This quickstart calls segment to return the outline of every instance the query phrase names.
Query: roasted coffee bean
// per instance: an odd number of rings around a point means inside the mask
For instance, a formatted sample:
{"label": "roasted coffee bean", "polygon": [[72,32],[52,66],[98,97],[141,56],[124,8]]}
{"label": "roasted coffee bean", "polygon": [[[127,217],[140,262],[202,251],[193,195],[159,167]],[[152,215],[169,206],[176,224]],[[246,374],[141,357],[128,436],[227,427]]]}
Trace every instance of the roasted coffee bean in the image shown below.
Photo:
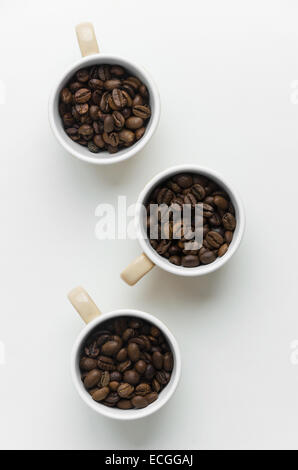
{"label": "roasted coffee bean", "polygon": [[[148,91],[138,78],[130,75],[122,66],[104,64],[99,66],[93,66],[78,70],[66,85],[61,89],[59,99],[59,111],[65,130],[78,124],[81,132],[76,133],[72,131],[67,133],[71,139],[80,145],[87,146],[90,152],[98,153],[104,150],[111,154],[115,153],[132,145],[143,137],[151,115]],[[81,128],[84,124],[91,127],[92,131],[88,128]],[[93,139],[93,133],[99,137]]]}
{"label": "roasted coffee bean", "polygon": [[72,95],[71,91],[67,88],[65,88],[61,91],[60,98],[61,96],[61,100],[64,104],[68,104],[72,103]]}
{"label": "roasted coffee bean", "polygon": [[101,355],[98,360],[98,365],[99,369],[110,371],[112,371],[116,369],[115,363],[111,357],[109,357]]}
{"label": "roasted coffee bean", "polygon": [[128,383],[132,385],[135,385],[139,383],[140,377],[139,373],[137,371],[133,370],[126,370],[123,375],[123,380]]}
{"label": "roasted coffee bean", "polygon": [[190,188],[193,183],[193,179],[192,175],[186,174],[179,174],[175,176],[174,175],[173,180],[181,187],[179,188],[185,189]]}
{"label": "roasted coffee bean", "polygon": [[124,362],[127,358],[127,348],[122,348],[117,354],[116,358],[118,362]]}
{"label": "roasted coffee bean", "polygon": [[200,261],[198,256],[196,255],[186,255],[181,258],[181,262],[182,266],[187,267],[196,267],[200,265]]}
{"label": "roasted coffee bean", "polygon": [[191,189],[192,194],[195,196],[198,201],[202,201],[205,197],[205,191],[203,187],[198,183],[197,183],[193,185]]}
{"label": "roasted coffee bean", "polygon": [[206,240],[211,247],[217,249],[223,244],[223,237],[217,232],[213,231],[209,231],[206,236]]}
{"label": "roasted coffee bean", "polygon": [[92,137],[94,132],[92,127],[88,124],[83,124],[83,125],[79,127],[78,132],[81,136],[86,137],[84,138]]}
{"label": "roasted coffee bean", "polygon": [[145,397],[138,395],[137,395],[132,398],[131,402],[134,407],[138,409],[144,408],[149,405],[149,403]]}
{"label": "roasted coffee bean", "polygon": [[216,255],[213,251],[204,249],[204,251],[200,251],[199,257],[202,264],[207,265],[205,264],[209,264],[215,261],[216,257]]}
{"label": "roasted coffee bean", "polygon": [[105,371],[101,373],[101,376],[99,381],[99,385],[102,387],[108,386],[110,382],[110,375],[108,371]]}
{"label": "roasted coffee bean", "polygon": [[140,383],[135,389],[135,393],[136,395],[140,395],[144,396],[151,392],[151,388],[149,384],[145,383]]}
{"label": "roasted coffee bean", "polygon": [[133,407],[131,401],[126,399],[122,399],[120,400],[119,400],[116,406],[120,409],[127,410],[132,408]]}
{"label": "roasted coffee bean", "polygon": [[120,384],[117,390],[118,395],[122,398],[127,398],[131,396],[134,391],[134,386],[128,383],[124,383]]}
{"label": "roasted coffee bean", "polygon": [[101,377],[101,372],[97,369],[93,369],[87,374],[84,380],[84,384],[86,388],[91,388],[98,384],[99,381]]}
{"label": "roasted coffee bean", "polygon": [[225,232],[224,236],[226,241],[228,244],[231,243],[231,242],[233,238],[233,232],[231,231],[225,231]]}
{"label": "roasted coffee bean", "polygon": [[133,342],[129,344],[127,349],[128,355],[131,360],[131,361],[136,362],[139,360],[140,356],[140,351],[139,346],[135,343]]}
{"label": "roasted coffee bean", "polygon": [[97,366],[97,361],[94,359],[87,357],[83,357],[80,362],[80,368],[85,371],[90,371],[96,368]]}
{"label": "roasted coffee bean", "polygon": [[76,92],[74,96],[75,102],[79,104],[86,103],[90,100],[91,96],[91,92],[89,89],[85,88],[81,88]]}
{"label": "roasted coffee bean", "polygon": [[223,225],[225,229],[229,231],[233,231],[235,229],[236,225],[236,223],[234,215],[228,212],[229,213],[224,214],[222,218]]}
{"label": "roasted coffee bean", "polygon": [[93,400],[100,402],[106,399],[106,398],[110,392],[110,391],[109,387],[103,387],[94,392],[92,395]]}
{"label": "roasted coffee bean", "polygon": [[225,243],[222,245],[221,246],[218,251],[218,257],[222,257],[227,251],[229,246],[227,245],[229,244]]}
{"label": "roasted coffee bean", "polygon": [[148,394],[145,397],[149,405],[155,401],[156,401],[158,397],[158,393],[156,392],[152,392]]}
{"label": "roasted coffee bean", "polygon": [[228,200],[223,197],[219,195],[215,195],[214,198],[214,204],[218,207],[223,210],[227,210],[229,206],[229,204]]}
{"label": "roasted coffee bean", "polygon": [[119,343],[116,341],[108,341],[102,346],[101,350],[102,354],[106,356],[112,356],[116,354],[119,350]]}
{"label": "roasted coffee bean", "polygon": [[109,387],[112,392],[118,391],[117,390],[119,386],[119,382],[115,381],[113,381],[109,383]]}
{"label": "roasted coffee bean", "polygon": [[[142,408],[149,405],[158,398],[158,394],[166,385],[170,379],[173,366],[173,357],[168,344],[159,328],[147,322],[134,317],[119,317],[102,323],[101,328],[95,329],[90,335],[83,346],[79,364],[81,372],[81,378],[87,391],[95,401],[101,402],[105,406],[112,407],[116,406],[120,409]],[[96,354],[96,359],[90,356]]]}
{"label": "roasted coffee bean", "polygon": [[171,372],[173,368],[173,356],[171,352],[166,352],[164,356],[164,364],[163,366],[166,372]]}
{"label": "roasted coffee bean", "polygon": [[105,404],[112,405],[114,406],[120,399],[120,398],[117,392],[111,392],[105,399]]}
{"label": "roasted coffee bean", "polygon": [[152,356],[152,361],[155,368],[155,369],[159,370],[163,368],[164,357],[163,356],[160,352],[154,352]]}
{"label": "roasted coffee bean", "polygon": [[147,365],[145,361],[144,360],[140,360],[135,364],[135,368],[140,375],[143,375],[146,370]]}
{"label": "roasted coffee bean", "polygon": [[122,378],[122,374],[120,372],[116,371],[112,371],[111,373],[110,371],[110,380],[113,381],[121,382]]}

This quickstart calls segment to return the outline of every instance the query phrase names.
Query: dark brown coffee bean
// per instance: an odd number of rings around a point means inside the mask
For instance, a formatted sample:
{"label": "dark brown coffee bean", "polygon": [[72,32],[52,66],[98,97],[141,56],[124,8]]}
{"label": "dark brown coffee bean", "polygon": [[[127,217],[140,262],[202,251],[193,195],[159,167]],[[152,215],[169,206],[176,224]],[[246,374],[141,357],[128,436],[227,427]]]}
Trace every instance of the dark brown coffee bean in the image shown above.
{"label": "dark brown coffee bean", "polygon": [[90,79],[88,83],[89,87],[93,90],[102,90],[103,88],[103,81],[99,79],[93,78],[91,79]]}
{"label": "dark brown coffee bean", "polygon": [[138,385],[135,390],[136,395],[139,395],[144,396],[151,392],[151,388],[149,384],[146,383],[142,383]]}
{"label": "dark brown coffee bean", "polygon": [[81,136],[86,137],[92,137],[94,132],[92,127],[88,124],[83,124],[83,125],[79,127],[78,132]]}
{"label": "dark brown coffee bean", "polygon": [[124,399],[120,399],[122,400],[119,400],[116,406],[120,409],[127,410],[132,408],[132,404],[130,400]]}
{"label": "dark brown coffee bean", "polygon": [[146,362],[144,360],[140,360],[135,364],[135,368],[140,375],[143,375],[146,370],[147,366]]}
{"label": "dark brown coffee bean", "polygon": [[136,140],[140,140],[143,136],[146,130],[145,127],[142,127],[138,129],[135,132],[135,134]]}
{"label": "dark brown coffee bean", "polygon": [[225,232],[224,236],[226,241],[228,244],[231,243],[231,242],[233,238],[233,232],[231,231],[225,231]]}
{"label": "dark brown coffee bean", "polygon": [[117,354],[116,358],[118,362],[124,362],[127,358],[127,350],[126,348],[122,348]]}
{"label": "dark brown coffee bean", "polygon": [[225,229],[229,231],[233,231],[235,229],[236,225],[236,223],[234,215],[228,212],[229,213],[224,214],[223,218],[222,216],[222,221]]}
{"label": "dark brown coffee bean", "polygon": [[134,397],[133,397],[131,401],[132,405],[136,408],[138,409],[145,408],[149,404],[146,398],[138,395]]}
{"label": "dark brown coffee bean", "polygon": [[108,371],[105,371],[101,373],[101,376],[99,381],[98,384],[101,387],[105,387],[109,385],[110,381],[110,375]]}
{"label": "dark brown coffee bean", "polygon": [[148,403],[148,405],[149,405],[155,401],[156,401],[158,397],[158,393],[154,392],[150,392],[152,393],[147,394],[145,397]]}
{"label": "dark brown coffee bean", "polygon": [[158,381],[158,380],[154,378],[152,382],[152,386],[154,391],[158,393],[159,393],[161,389],[161,385]]}
{"label": "dark brown coffee bean", "polygon": [[172,371],[173,367],[173,356],[171,352],[166,352],[164,356],[164,363],[163,368],[164,366],[165,371],[170,372]]}
{"label": "dark brown coffee bean", "polygon": [[89,79],[89,73],[87,69],[81,69],[76,73],[76,77],[78,81],[84,83],[88,81]]}
{"label": "dark brown coffee bean", "polygon": [[121,82],[120,80],[115,78],[116,79],[110,79],[105,81],[104,84],[104,88],[109,91],[113,90],[115,88],[119,88],[121,86]]}
{"label": "dark brown coffee bean", "polygon": [[169,261],[173,264],[177,266],[181,266],[181,257],[177,255],[172,255],[174,256],[170,256]]}
{"label": "dark brown coffee bean", "polygon": [[74,96],[75,97],[75,101],[78,105],[79,104],[85,103],[89,101],[91,97],[91,92],[90,90],[85,88],[81,88],[76,92]]}
{"label": "dark brown coffee bean", "polygon": [[96,146],[100,148],[104,148],[105,144],[105,142],[103,140],[101,135],[95,135],[93,141]]}
{"label": "dark brown coffee bean", "polygon": [[142,118],[134,116],[132,116],[127,119],[126,118],[125,124],[126,128],[133,130],[139,129],[139,128],[143,127],[144,123],[144,121]]}
{"label": "dark brown coffee bean", "polygon": [[97,345],[97,343],[96,341],[91,344],[85,347],[85,353],[88,357],[95,358],[99,355],[99,349]]}
{"label": "dark brown coffee bean", "polygon": [[99,402],[103,401],[107,397],[110,392],[110,391],[109,387],[103,387],[94,392],[92,395],[93,400]]}
{"label": "dark brown coffee bean", "polygon": [[168,377],[165,371],[161,370],[162,371],[158,371],[155,376],[158,382],[162,385],[166,385],[168,382]]}
{"label": "dark brown coffee bean", "polygon": [[204,217],[208,218],[212,217],[213,213],[214,215],[214,210],[213,206],[212,206],[208,204],[204,203],[203,206],[203,213]]}
{"label": "dark brown coffee bean", "polygon": [[101,372],[97,369],[93,369],[87,374],[84,380],[84,384],[87,389],[91,388],[98,384],[99,381],[101,377]]}
{"label": "dark brown coffee bean", "polygon": [[192,194],[196,197],[197,201],[202,201],[205,197],[205,191],[203,187],[198,183],[197,183],[193,185],[191,189]]}
{"label": "dark brown coffee bean", "polygon": [[144,120],[148,119],[150,117],[151,113],[150,107],[147,105],[134,105],[132,109],[132,114],[133,112],[134,116],[141,118]]}
{"label": "dark brown coffee bean", "polygon": [[214,262],[216,258],[216,256],[214,252],[210,250],[205,250],[201,252],[201,250],[200,249],[200,254],[199,256],[201,263],[205,265]]}
{"label": "dark brown coffee bean", "polygon": [[120,399],[120,398],[117,392],[111,392],[105,399],[105,404],[112,405],[114,406]]}
{"label": "dark brown coffee bean", "polygon": [[89,111],[90,116],[94,121],[98,120],[98,115],[99,107],[96,105],[91,105]]}
{"label": "dark brown coffee bean", "polygon": [[110,69],[109,65],[100,65],[97,70],[98,77],[103,81],[109,80],[111,76]]}
{"label": "dark brown coffee bean", "polygon": [[112,371],[111,373],[110,371],[110,379],[113,383],[113,381],[121,382],[122,378],[122,374],[120,372],[116,371]]}
{"label": "dark brown coffee bean", "polygon": [[114,129],[114,120],[112,115],[107,115],[104,120],[104,131],[107,133],[109,133],[113,131]]}
{"label": "dark brown coffee bean", "polygon": [[81,88],[85,87],[84,86],[81,82],[76,81],[71,83],[70,82],[69,88],[72,93],[74,93]]}
{"label": "dark brown coffee bean", "polygon": [[111,65],[110,72],[111,74],[116,76],[119,77],[123,76],[125,73],[125,69],[122,67],[118,65],[113,65],[112,67]]}
{"label": "dark brown coffee bean", "polygon": [[112,392],[116,392],[117,391],[119,386],[119,382],[115,381],[113,381],[109,383],[109,387]]}
{"label": "dark brown coffee bean", "polygon": [[83,357],[80,362],[80,368],[85,371],[89,371],[96,368],[97,366],[97,362],[96,360],[89,357]]}
{"label": "dark brown coffee bean", "polygon": [[174,176],[173,179],[181,188],[185,189],[190,188],[193,183],[193,179],[191,175],[187,174],[181,174]]}
{"label": "dark brown coffee bean", "polygon": [[98,361],[98,365],[99,369],[103,370],[112,371],[116,369],[115,363],[111,357],[106,357],[108,356],[100,355]]}
{"label": "dark brown coffee bean", "polygon": [[117,108],[124,108],[127,104],[127,99],[125,95],[122,90],[118,89],[119,88],[114,88],[112,92],[112,98]]}
{"label": "dark brown coffee bean", "polygon": [[142,97],[147,98],[148,96],[148,91],[145,85],[143,83],[139,88],[139,93],[140,93]]}
{"label": "dark brown coffee bean", "polygon": [[70,127],[74,124],[74,120],[72,114],[70,113],[65,113],[63,116],[63,122],[66,127]]}
{"label": "dark brown coffee bean", "polygon": [[222,245],[224,241],[222,236],[217,232],[213,231],[209,231],[207,235],[206,236],[206,240],[210,246],[217,249]]}
{"label": "dark brown coffee bean", "polygon": [[68,104],[72,103],[72,95],[71,91],[67,88],[64,88],[61,92],[60,96],[63,103]]}
{"label": "dark brown coffee bean", "polygon": [[100,149],[93,143],[95,142],[89,141],[88,144],[88,148],[90,152],[94,153],[98,153]]}
{"label": "dark brown coffee bean", "polygon": [[140,351],[139,346],[135,343],[133,342],[129,344],[127,349],[128,355],[131,360],[131,361],[136,362],[139,360],[140,356]]}
{"label": "dark brown coffee bean", "polygon": [[132,145],[135,140],[135,135],[132,131],[125,129],[124,129],[119,132],[119,137],[120,141],[124,143],[125,144]]}
{"label": "dark brown coffee bean", "polygon": [[138,384],[140,380],[140,376],[138,372],[135,370],[128,370],[124,372],[123,376],[123,380],[128,383],[132,385],[134,385]]}
{"label": "dark brown coffee bean", "polygon": [[127,398],[132,395],[132,394],[134,391],[134,386],[128,383],[123,383],[121,384],[120,384],[117,390],[118,395],[122,398]]}
{"label": "dark brown coffee bean", "polygon": [[122,337],[123,341],[127,342],[128,340],[134,336],[135,336],[135,330],[132,328],[127,328],[123,333]]}
{"label": "dark brown coffee bean", "polygon": [[118,130],[122,129],[125,123],[125,119],[122,113],[118,111],[114,111],[112,115],[114,124],[114,127]]}
{"label": "dark brown coffee bean", "polygon": [[214,196],[214,204],[218,207],[223,210],[227,210],[229,206],[229,202],[223,197],[219,195],[215,195],[217,196]]}
{"label": "dark brown coffee bean", "polygon": [[144,375],[147,381],[148,380],[152,380],[154,376],[156,371],[153,365],[151,364],[147,364],[146,370],[144,374]]}
{"label": "dark brown coffee bean", "polygon": [[218,253],[218,257],[222,257],[227,251],[229,246],[227,245],[229,244],[225,243],[219,248]]}
{"label": "dark brown coffee bean", "polygon": [[128,370],[132,366],[132,362],[129,360],[125,360],[127,361],[121,362],[122,363],[118,364],[117,369],[119,372],[123,373]]}
{"label": "dark brown coffee bean", "polygon": [[153,366],[154,364],[155,369],[159,370],[163,368],[164,357],[163,356],[160,352],[154,352],[152,356]]}
{"label": "dark brown coffee bean", "polygon": [[182,266],[187,267],[196,267],[200,265],[200,261],[198,256],[196,255],[187,255],[182,257],[181,262]]}

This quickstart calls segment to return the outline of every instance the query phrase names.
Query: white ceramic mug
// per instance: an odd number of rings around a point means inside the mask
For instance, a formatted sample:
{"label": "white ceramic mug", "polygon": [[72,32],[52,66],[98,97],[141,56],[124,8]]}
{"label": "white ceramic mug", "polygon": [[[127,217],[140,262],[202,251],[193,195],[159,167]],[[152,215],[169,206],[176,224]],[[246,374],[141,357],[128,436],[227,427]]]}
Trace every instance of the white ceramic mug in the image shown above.
{"label": "white ceramic mug", "polygon": [[[71,356],[71,372],[74,385],[83,401],[92,409],[98,413],[111,418],[122,420],[134,420],[148,416],[157,411],[166,404],[173,394],[179,382],[181,373],[181,360],[180,351],[177,342],[172,334],[166,326],[158,319],[151,314],[136,310],[125,309],[113,311],[103,315],[88,294],[82,287],[77,287],[71,291],[68,295],[69,300],[78,312],[86,324],[85,328],[81,331],[74,344]],[[174,365],[170,381],[164,389],[160,393],[157,400],[143,409],[137,409],[123,410],[116,408],[110,408],[100,403],[95,402],[85,388],[81,379],[79,364],[82,349],[85,342],[90,333],[102,323],[113,318],[121,317],[122,316],[128,316],[140,318],[153,324],[160,330],[167,340],[173,355],[173,359]]]}
{"label": "white ceramic mug", "polygon": [[[110,54],[105,54],[99,53],[97,42],[92,24],[90,23],[82,23],[76,27],[77,35],[81,51],[83,57],[70,67],[66,71],[58,81],[54,88],[49,101],[49,119],[51,127],[57,139],[64,148],[72,155],[86,162],[105,165],[123,161],[131,157],[140,151],[148,143],[158,126],[160,114],[160,100],[157,87],[149,73],[139,66],[127,59]],[[62,122],[58,109],[60,92],[73,75],[81,68],[99,64],[116,64],[122,66],[131,72],[131,74],[136,76],[146,85],[150,97],[151,117],[146,128],[145,133],[142,138],[130,147],[121,150],[115,154],[110,154],[106,151],[100,152],[96,154],[91,153],[87,148],[71,140],[65,131]]]}
{"label": "white ceramic mug", "polygon": [[[137,236],[142,249],[143,253],[130,264],[121,274],[122,279],[129,285],[134,285],[156,265],[168,272],[178,275],[188,277],[206,275],[218,269],[226,263],[233,255],[239,246],[244,233],[245,223],[245,217],[243,205],[238,194],[224,178],[212,170],[195,165],[188,164],[173,167],[163,171],[155,176],[145,187],[139,196],[137,203],[136,215],[135,220],[136,224]],[[142,209],[153,189],[158,185],[178,173],[192,173],[202,175],[212,180],[220,186],[229,196],[235,208],[236,226],[233,238],[228,250],[223,256],[218,258],[212,263],[192,268],[177,266],[171,263],[165,258],[159,255],[150,244],[147,235],[147,231],[144,222]]]}

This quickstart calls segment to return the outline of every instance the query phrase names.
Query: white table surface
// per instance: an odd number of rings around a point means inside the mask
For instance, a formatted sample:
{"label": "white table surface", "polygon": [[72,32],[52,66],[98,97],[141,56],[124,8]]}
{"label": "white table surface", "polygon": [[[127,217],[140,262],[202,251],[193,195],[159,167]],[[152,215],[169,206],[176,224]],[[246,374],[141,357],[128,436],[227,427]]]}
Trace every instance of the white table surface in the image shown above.
{"label": "white table surface", "polygon": [[[0,182],[1,192],[1,287],[0,341],[5,350],[0,359],[0,447],[6,449],[190,449],[297,448],[298,372],[294,341],[298,338],[297,296],[297,215],[298,107],[292,87],[298,76],[298,56],[297,1],[241,1],[155,0],[64,1],[2,0],[0,5],[1,97],[0,104],[1,154]],[[100,202],[116,203],[118,195],[127,195],[129,203],[133,203],[146,181],[160,170],[184,162],[192,162],[218,170],[238,188],[246,205],[247,229],[243,243],[234,258],[219,271],[204,278],[184,279],[170,275],[156,268],[133,289],[120,281],[119,272],[141,251],[137,241],[98,241],[95,236],[95,208]],[[183,361],[182,379],[176,394],[164,409],[144,421],[121,423],[102,418],[89,410],[76,394],[70,379],[69,359],[72,343],[84,325],[65,297],[67,292],[79,283],[85,287],[104,312],[129,307],[152,312],[167,324],[180,343]],[[48,94],[59,75],[80,56],[73,27],[86,19],[94,23],[101,50],[126,56],[148,68],[158,83],[162,100],[162,116],[158,132],[143,152],[127,162],[106,168],[87,165],[66,154],[52,135],[47,118]]]}

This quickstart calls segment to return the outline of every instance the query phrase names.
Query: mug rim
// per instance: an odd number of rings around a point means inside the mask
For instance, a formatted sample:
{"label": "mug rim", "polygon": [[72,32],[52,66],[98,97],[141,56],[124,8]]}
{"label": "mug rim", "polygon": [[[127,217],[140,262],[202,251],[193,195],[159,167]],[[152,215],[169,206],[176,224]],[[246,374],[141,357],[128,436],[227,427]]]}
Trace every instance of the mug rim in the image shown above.
{"label": "mug rim", "polygon": [[[238,193],[230,183],[218,173],[212,169],[194,164],[180,164],[166,169],[155,175],[145,186],[139,195],[136,206],[135,221],[137,237],[142,249],[149,259],[156,265],[167,272],[177,275],[188,277],[193,277],[205,275],[215,271],[224,265],[236,252],[242,240],[245,228],[245,213],[242,201]],[[207,265],[199,265],[198,267],[190,268],[175,265],[171,263],[166,259],[159,255],[151,246],[146,236],[142,218],[142,209],[145,202],[153,188],[166,178],[179,172],[196,173],[208,177],[218,183],[229,195],[235,207],[237,224],[235,234],[227,252],[221,258],[217,258],[214,262]]]}
{"label": "mug rim", "polygon": [[[129,421],[144,418],[156,412],[165,405],[175,392],[181,376],[181,355],[179,346],[175,337],[164,323],[156,317],[149,313],[143,311],[132,309],[120,309],[100,315],[85,326],[81,331],[74,342],[71,354],[71,372],[72,380],[79,395],[84,402],[92,409],[96,412],[106,417],[118,420]],[[167,385],[162,392],[163,397],[159,395],[157,400],[149,405],[145,408],[139,409],[122,410],[117,408],[110,408],[94,401],[84,387],[78,372],[79,368],[78,357],[83,343],[93,329],[101,323],[108,320],[120,316],[128,316],[137,317],[146,320],[159,328],[165,336],[169,343],[174,357],[174,366],[170,382]]]}
{"label": "mug rim", "polygon": [[[66,69],[60,76],[52,90],[49,98],[48,107],[48,115],[51,128],[56,138],[62,147],[71,155],[85,162],[100,165],[108,165],[121,162],[130,158],[142,150],[147,144],[155,133],[159,123],[161,106],[160,97],[157,85],[149,72],[144,67],[139,65],[125,57],[107,53],[97,53],[79,59]],[[82,66],[86,65],[95,60],[104,63],[105,61],[112,60],[129,69],[130,67],[136,70],[146,78],[149,94],[154,102],[154,110],[152,113],[144,135],[139,141],[135,142],[132,146],[120,151],[121,155],[114,154],[110,154],[106,151],[93,154],[95,156],[86,156],[82,151],[74,149],[69,141],[70,140],[66,133],[62,134],[58,131],[59,124],[55,116],[55,104],[56,98],[60,91],[62,84],[71,73]]]}

